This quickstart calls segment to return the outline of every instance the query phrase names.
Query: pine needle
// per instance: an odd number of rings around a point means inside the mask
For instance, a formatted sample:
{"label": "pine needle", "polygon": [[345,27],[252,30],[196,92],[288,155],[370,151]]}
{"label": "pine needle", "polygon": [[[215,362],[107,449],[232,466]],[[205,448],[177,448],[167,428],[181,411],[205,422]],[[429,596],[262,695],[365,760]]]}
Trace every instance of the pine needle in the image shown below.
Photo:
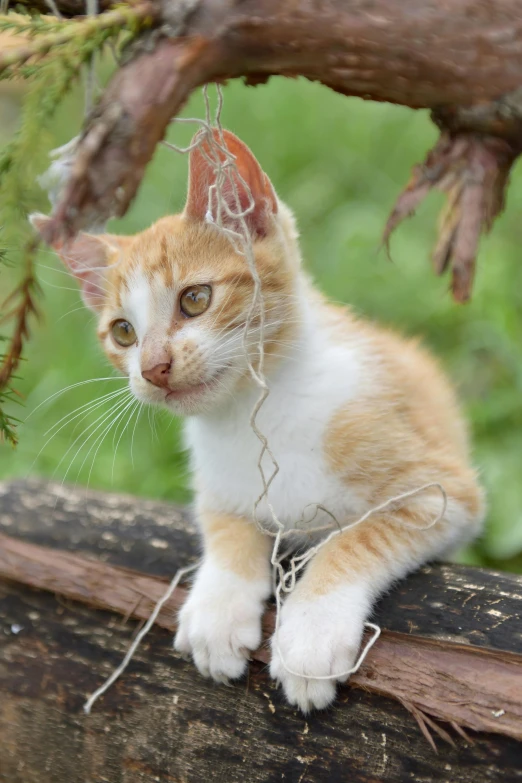
{"label": "pine needle", "polygon": [[38,247],[36,238],[24,240],[28,233],[27,214],[39,206],[41,194],[36,184],[36,175],[46,147],[47,129],[58,108],[81,76],[85,65],[108,44],[126,46],[154,21],[154,12],[151,4],[144,0],[133,4],[120,5],[96,16],[72,20],[9,13],[0,17],[0,32],[11,32],[24,38],[25,45],[0,52],[0,79],[16,79],[26,81],[29,86],[24,103],[20,128],[11,141],[0,150],[0,226],[2,230],[2,245],[11,248],[9,252],[0,249],[0,262],[21,270],[19,282],[0,306],[0,327],[8,329],[7,335],[0,336],[0,440],[15,446],[18,440],[16,429],[19,420],[6,411],[6,404],[21,403],[21,396],[13,385],[30,333],[31,320],[38,315],[38,300],[40,289],[36,279],[34,263]]}

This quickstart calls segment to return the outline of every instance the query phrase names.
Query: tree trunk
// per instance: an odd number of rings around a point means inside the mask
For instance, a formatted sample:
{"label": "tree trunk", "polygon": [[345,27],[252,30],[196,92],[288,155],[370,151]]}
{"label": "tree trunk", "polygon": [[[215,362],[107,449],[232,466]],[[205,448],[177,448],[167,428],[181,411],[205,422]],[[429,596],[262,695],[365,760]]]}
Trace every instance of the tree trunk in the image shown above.
{"label": "tree trunk", "polygon": [[[522,728],[522,666],[518,628],[522,590],[522,577],[448,565],[427,567],[406,580],[380,602],[376,617],[384,632],[348,688],[342,687],[335,708],[305,718],[287,705],[266,671],[267,647],[257,650],[247,680],[228,688],[208,682],[171,650],[176,608],[185,595],[180,591],[159,618],[162,626],[170,631],[153,630],[120,680],[94,706],[90,717],[81,712],[85,697],[118,665],[129,643],[129,628],[113,612],[144,619],[176,570],[197,558],[197,535],[187,511],[164,504],[31,482],[0,486],[0,530],[10,533],[0,539],[0,573],[10,581],[0,582],[0,617],[5,633],[0,651],[0,780],[9,783],[142,783],[205,780],[312,783],[440,781],[518,781]],[[438,756],[426,743],[437,736],[452,743]],[[113,610],[109,614],[73,603],[68,599]],[[461,727],[482,731],[471,742]],[[21,583],[49,590],[58,597],[23,587]],[[273,622],[267,614],[265,633]]]}

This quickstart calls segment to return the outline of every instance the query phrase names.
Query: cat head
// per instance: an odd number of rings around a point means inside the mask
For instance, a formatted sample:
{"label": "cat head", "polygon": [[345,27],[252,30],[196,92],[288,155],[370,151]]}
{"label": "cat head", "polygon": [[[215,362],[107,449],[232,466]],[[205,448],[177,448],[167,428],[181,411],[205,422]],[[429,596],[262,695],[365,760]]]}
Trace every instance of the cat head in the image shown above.
{"label": "cat head", "polygon": [[[221,200],[216,199],[216,162],[224,163],[226,155],[204,140],[190,152],[188,196],[182,214],[161,218],[150,228],[134,236],[79,234],[73,241],[52,245],[71,273],[78,279],[85,304],[98,314],[98,337],[111,363],[129,378],[130,388],[139,401],[163,405],[179,415],[200,414],[225,400],[250,379],[245,350],[255,364],[260,332],[260,312],[255,303],[246,341],[244,329],[253,306],[254,281],[240,246],[228,238],[241,228],[237,210],[243,211],[246,228],[251,239],[264,302],[265,315],[264,346],[268,363],[276,362],[282,341],[290,340],[296,319],[295,307],[299,262],[296,229],[290,211],[277,199],[273,187],[250,150],[229,131],[219,137],[214,131],[214,138],[224,143],[235,164],[220,186]],[[37,230],[44,233],[49,217],[33,214],[31,221]]]}

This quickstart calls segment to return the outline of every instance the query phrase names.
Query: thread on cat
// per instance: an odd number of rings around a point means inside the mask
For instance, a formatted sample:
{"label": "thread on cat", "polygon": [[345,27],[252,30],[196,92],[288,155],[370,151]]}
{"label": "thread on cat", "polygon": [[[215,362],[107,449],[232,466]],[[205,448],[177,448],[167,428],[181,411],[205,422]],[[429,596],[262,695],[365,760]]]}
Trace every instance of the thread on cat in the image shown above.
{"label": "thread on cat", "polygon": [[[249,423],[261,444],[261,449],[257,465],[262,481],[262,491],[255,502],[253,512],[254,521],[264,534],[275,537],[270,563],[277,574],[276,587],[276,618],[274,641],[284,667],[288,673],[311,679],[339,679],[356,672],[380,634],[380,627],[366,621],[365,627],[373,631],[373,635],[365,646],[356,663],[349,671],[317,678],[308,677],[289,668],[280,652],[277,638],[282,604],[281,593],[289,593],[295,588],[297,575],[320,549],[328,544],[332,538],[364,522],[374,514],[389,508],[394,504],[410,498],[429,489],[437,488],[442,494],[442,510],[425,529],[431,527],[443,519],[447,506],[447,498],[443,487],[437,483],[427,484],[396,496],[370,510],[357,520],[342,527],[333,514],[320,504],[316,504],[316,515],[319,508],[332,517],[334,530],[316,546],[311,547],[303,554],[291,558],[288,570],[284,570],[282,563],[284,557],[279,554],[281,542],[302,531],[298,522],[294,529],[286,530],[269,499],[269,489],[280,469],[266,437],[257,424],[257,417],[269,394],[269,388],[263,371],[265,311],[260,277],[257,270],[252,242],[246,221],[247,215],[254,209],[255,203],[249,186],[241,176],[224,140],[221,118],[223,99],[221,87],[217,85],[218,100],[214,123],[219,135],[219,144],[212,132],[208,88],[204,88],[206,114],[205,122],[195,119],[183,120],[199,123],[204,132],[185,151],[198,147],[213,169],[215,181],[209,188],[207,220],[215,224],[230,240],[235,250],[245,258],[254,283],[252,302],[246,321],[243,334],[244,353],[250,374],[260,389],[260,395],[252,410]],[[259,310],[258,365],[254,367],[248,350],[247,337],[257,307]],[[262,524],[258,517],[258,507],[265,500],[277,532]],[[236,206],[235,212],[223,197],[223,185],[226,181],[232,192]],[[246,192],[248,203],[246,208],[242,210],[237,184],[238,180]],[[267,480],[262,461],[265,454],[269,456],[273,469]],[[223,215],[240,224],[240,232],[223,224]],[[306,528],[307,533],[327,532],[333,525],[325,525],[314,529]],[[217,208],[214,212],[214,200]]]}
{"label": "thread on cat", "polygon": [[285,670],[290,674],[308,679],[321,680],[344,680],[359,669],[371,648],[380,636],[381,630],[379,626],[368,621],[363,626],[373,632],[357,659],[353,667],[347,670],[328,675],[309,676],[291,669],[285,661],[280,649],[278,639],[282,605],[281,593],[291,593],[295,588],[298,574],[316,554],[334,538],[346,531],[366,522],[369,518],[378,513],[387,510],[396,504],[420,494],[430,489],[436,489],[441,492],[442,502],[441,510],[428,525],[420,526],[400,520],[400,524],[418,531],[427,530],[439,523],[443,519],[447,509],[447,496],[443,487],[437,482],[433,482],[395,496],[369,510],[355,521],[335,529],[315,546],[308,548],[305,553],[292,557],[289,562],[289,566],[286,572],[283,566],[284,555],[279,555],[279,548],[282,540],[296,531],[292,530],[276,533],[274,546],[272,552],[271,564],[278,574],[278,579],[275,590],[276,614],[274,633],[274,645]]}
{"label": "thread on cat", "polygon": [[[215,180],[209,188],[206,220],[214,224],[228,238],[236,252],[244,257],[253,280],[253,292],[243,331],[243,349],[249,373],[260,390],[260,394],[251,413],[249,425],[262,445],[257,464],[262,482],[262,490],[254,504],[253,515],[256,525],[266,534],[266,528],[259,521],[257,512],[261,502],[265,499],[272,519],[278,531],[284,531],[284,525],[279,519],[268,497],[269,489],[279,470],[279,466],[266,437],[257,424],[257,417],[269,394],[269,389],[264,373],[265,312],[261,282],[255,261],[254,249],[245,218],[255,209],[255,203],[250,187],[241,175],[235,163],[235,158],[226,145],[221,120],[223,96],[219,83],[216,87],[217,93],[217,104],[213,124],[207,84],[203,89],[205,104],[205,118],[176,118],[173,122],[194,123],[200,126],[200,132],[191,144],[183,149],[165,141],[166,146],[180,153],[187,153],[198,147],[200,152],[212,167]],[[259,320],[259,337],[257,343],[257,367],[252,361],[248,347],[248,337],[252,322],[257,313]],[[223,195],[225,182],[232,193],[236,208],[232,209]],[[268,479],[262,464],[265,454],[269,456],[273,469]],[[247,206],[242,210],[238,187],[238,181],[243,189],[248,201]],[[235,224],[239,223],[239,232],[224,223],[225,216]],[[218,132],[219,142],[213,132],[213,125]]]}
{"label": "thread on cat", "polygon": [[[441,510],[427,526],[418,526],[399,519],[399,524],[418,530],[427,530],[440,522],[445,515],[447,507],[447,494],[439,482],[429,483],[392,497],[371,509],[353,522],[341,526],[333,513],[321,504],[309,504],[316,509],[311,519],[306,520],[306,507],[300,520],[290,529],[285,528],[269,499],[270,486],[279,472],[279,466],[266,437],[257,424],[257,417],[270,392],[264,373],[265,310],[260,277],[256,266],[253,246],[246,220],[255,206],[252,192],[235,165],[235,159],[226,146],[221,121],[223,98],[221,86],[217,84],[217,106],[213,122],[207,86],[203,87],[205,118],[175,118],[175,123],[195,123],[201,128],[191,145],[181,147],[164,140],[163,145],[181,154],[186,154],[197,148],[212,167],[216,179],[209,189],[205,221],[213,224],[228,238],[236,252],[244,257],[254,282],[252,299],[243,330],[243,349],[249,373],[261,392],[251,412],[249,424],[261,444],[257,465],[262,483],[262,491],[254,503],[253,516],[256,526],[265,534],[274,538],[271,561],[276,583],[275,591],[276,609],[274,644],[284,668],[289,674],[312,680],[343,680],[358,670],[381,633],[380,626],[366,621],[363,626],[372,632],[353,667],[346,671],[322,676],[313,676],[294,671],[286,663],[279,648],[278,637],[283,599],[282,594],[288,595],[295,589],[298,575],[312,558],[335,537],[365,522],[373,515],[431,489],[439,490],[442,498]],[[185,574],[195,569],[197,565],[177,572],[164,596],[159,600],[151,616],[130,647],[122,663],[99,689],[86,702],[84,709],[88,713],[94,703],[126,669],[144,636],[152,626],[161,609]],[[328,533],[319,543],[307,549],[304,554],[291,557],[286,571],[283,562],[293,549],[280,553],[281,543],[298,535]],[[259,320],[259,338],[257,344],[257,361],[255,365],[251,358],[248,343],[249,331],[256,314]],[[262,523],[258,515],[259,505],[266,502],[275,530]],[[332,519],[331,523],[313,528],[309,526],[320,510]],[[231,209],[223,194],[225,182],[233,195],[237,210]],[[267,478],[262,462],[266,453],[272,464],[272,471]],[[237,182],[245,191],[248,201],[246,208],[242,209]],[[224,223],[224,218],[228,218],[239,230],[234,229]],[[218,130],[218,142],[212,129]]]}
{"label": "thread on cat", "polygon": [[198,567],[199,563],[179,569],[171,581],[163,596],[159,599],[146,623],[136,636],[129,648],[122,662],[96,691],[95,690],[85,703],[83,708],[85,713],[89,715],[93,705],[113,684],[127,668],[141,642],[155,622],[163,606],[171,597],[174,591],[182,579]]}
{"label": "thread on cat", "polygon": [[[282,602],[281,593],[290,594],[296,586],[298,574],[315,555],[336,536],[367,521],[370,517],[429,489],[439,489],[443,501],[441,511],[427,526],[419,526],[401,521],[403,525],[416,530],[427,530],[443,519],[447,506],[447,495],[441,484],[434,482],[395,496],[368,511],[356,520],[344,526],[337,527],[317,545],[308,549],[304,554],[291,557],[287,571],[282,565],[287,553],[279,554],[281,542],[301,531],[297,528],[286,530],[280,530],[275,534],[269,530],[264,531],[275,538],[271,559],[271,563],[278,576],[275,592],[276,612],[274,635],[274,645],[281,659],[283,666],[288,673],[305,679],[322,680],[344,680],[359,669],[371,649],[381,634],[381,629],[376,623],[365,622],[364,627],[372,631],[372,635],[368,640],[359,655],[353,667],[345,671],[323,676],[311,676],[293,670],[288,666],[281,653],[278,642]],[[157,602],[146,623],[132,642],[122,662],[96,691],[86,701],[83,708],[86,714],[90,714],[93,705],[114,683],[126,670],[143,639],[152,627],[165,603],[171,598],[174,591],[184,577],[198,568],[199,562],[191,566],[182,568],[177,571],[165,592]],[[332,526],[323,526],[313,529],[313,532],[321,532]]]}

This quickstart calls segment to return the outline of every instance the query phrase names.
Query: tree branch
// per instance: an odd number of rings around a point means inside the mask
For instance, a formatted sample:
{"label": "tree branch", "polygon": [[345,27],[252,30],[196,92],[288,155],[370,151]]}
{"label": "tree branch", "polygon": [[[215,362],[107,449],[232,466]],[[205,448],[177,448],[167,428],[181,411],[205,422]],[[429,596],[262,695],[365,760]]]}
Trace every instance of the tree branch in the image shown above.
{"label": "tree branch", "polygon": [[[6,311],[0,319],[0,326],[12,322],[12,333],[6,343],[6,349],[0,356],[0,400],[10,391],[14,393],[11,385],[13,378],[22,358],[22,353],[30,332],[30,317],[38,317],[39,311],[36,301],[36,297],[39,287],[35,277],[34,260],[39,243],[38,239],[32,238],[24,246],[24,274],[20,283],[2,304],[2,309]],[[11,417],[4,414],[0,409],[0,443],[4,440],[9,441],[13,446],[17,444],[16,421]]]}
{"label": "tree branch", "polygon": [[[76,23],[65,22],[60,30],[34,38],[24,46],[10,48],[0,53],[0,77],[5,70],[14,71],[30,60],[33,62],[46,56],[49,52],[57,47],[69,44],[80,38],[88,38],[95,32],[112,28],[121,29],[130,23],[141,22],[154,17],[154,7],[147,0],[114,10],[108,11],[99,16],[93,17],[87,17]],[[4,17],[8,21],[10,17]]]}
{"label": "tree branch", "polygon": [[115,76],[85,128],[70,182],[46,235],[47,240],[70,236],[86,225],[124,214],[137,190],[146,167],[169,122],[196,87],[210,81],[244,77],[251,85],[268,79],[271,75],[304,76],[344,94],[431,110],[444,134],[399,200],[386,229],[385,238],[429,190],[437,186],[449,195],[449,208],[435,253],[436,272],[453,267],[453,291],[461,302],[469,296],[478,241],[501,208],[511,165],[522,148],[522,0],[486,4],[477,0],[325,0],[313,4],[288,0],[198,0],[184,3],[164,0],[160,14],[162,39],[145,35],[130,59]]}
{"label": "tree branch", "polygon": [[[522,656],[510,652],[492,650],[384,630],[381,637],[368,654],[359,671],[350,678],[350,685],[398,700],[411,710],[421,725],[435,726],[427,716],[479,731],[494,732],[522,740]],[[0,534],[0,576],[35,588],[48,590],[93,606],[140,619],[148,618],[154,605],[166,590],[166,582],[160,579],[62,551],[32,544]],[[158,616],[158,624],[171,631],[175,631],[177,611],[185,599],[186,591],[179,587]],[[254,659],[267,664],[269,657],[268,640],[274,628],[274,611],[270,608],[263,619],[264,638],[262,645],[253,654]]]}
{"label": "tree branch", "polygon": [[[62,16],[67,18],[86,15],[86,11],[85,0],[57,0],[55,4]],[[14,8],[18,6],[26,9],[31,12],[35,12],[43,14],[48,14],[52,11],[46,0],[8,0],[8,7]],[[105,11],[112,7],[114,4],[113,0],[98,0],[100,12]]]}

